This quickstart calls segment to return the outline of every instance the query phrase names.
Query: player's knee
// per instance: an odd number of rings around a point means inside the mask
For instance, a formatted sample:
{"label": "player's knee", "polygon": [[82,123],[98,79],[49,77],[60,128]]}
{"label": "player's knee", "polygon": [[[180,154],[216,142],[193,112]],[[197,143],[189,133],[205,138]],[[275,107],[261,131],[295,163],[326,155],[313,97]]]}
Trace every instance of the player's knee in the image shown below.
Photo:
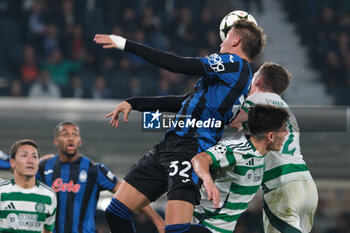
{"label": "player's knee", "polygon": [[177,224],[169,225],[165,226],[165,233],[211,233],[211,231],[203,226],[199,225],[194,225],[189,223],[187,224]]}
{"label": "player's knee", "polygon": [[113,197],[110,204],[106,209],[105,214],[108,224],[112,233],[118,232],[121,233],[126,233],[135,232],[134,226],[132,220],[133,215],[134,213],[123,204]]}

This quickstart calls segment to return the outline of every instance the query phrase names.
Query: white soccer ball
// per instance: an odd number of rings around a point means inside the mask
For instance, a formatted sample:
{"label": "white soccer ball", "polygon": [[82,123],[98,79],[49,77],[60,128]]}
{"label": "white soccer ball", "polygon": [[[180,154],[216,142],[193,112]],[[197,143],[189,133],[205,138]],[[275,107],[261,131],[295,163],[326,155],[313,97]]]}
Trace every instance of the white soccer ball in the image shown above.
{"label": "white soccer ball", "polygon": [[246,19],[253,22],[257,25],[257,22],[253,16],[247,12],[240,10],[236,10],[227,14],[222,20],[220,24],[219,30],[221,40],[224,41],[226,38],[228,32],[232,27],[235,21],[242,19]]}

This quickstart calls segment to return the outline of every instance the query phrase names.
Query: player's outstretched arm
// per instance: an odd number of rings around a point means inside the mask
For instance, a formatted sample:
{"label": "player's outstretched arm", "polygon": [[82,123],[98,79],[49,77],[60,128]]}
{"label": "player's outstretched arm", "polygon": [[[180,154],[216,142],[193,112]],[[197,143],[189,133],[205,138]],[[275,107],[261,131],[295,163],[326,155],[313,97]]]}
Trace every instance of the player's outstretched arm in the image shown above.
{"label": "player's outstretched arm", "polygon": [[159,233],[164,233],[165,231],[165,223],[164,221],[158,213],[149,205],[147,205],[147,206],[140,210],[140,212],[141,212],[148,216],[148,217],[154,224],[156,226]]}
{"label": "player's outstretched arm", "polygon": [[113,48],[124,50],[125,49],[126,39],[120,36],[103,34],[96,34],[94,38],[94,41],[98,44],[104,45],[102,47],[106,49]]}
{"label": "player's outstretched arm", "polygon": [[208,200],[212,200],[213,203],[215,208],[219,208],[220,198],[220,193],[215,184],[212,178],[210,173],[209,168],[212,163],[212,159],[210,155],[204,152],[198,154],[193,158],[192,158],[191,162],[193,166],[195,173],[202,179],[206,192],[208,196]]}
{"label": "player's outstretched arm", "polygon": [[178,95],[156,96],[141,96],[133,97],[126,99],[126,103],[127,102],[132,105],[132,110],[141,111],[139,112],[146,111],[157,111],[157,110],[165,112],[172,112],[176,113],[180,110],[182,106],[182,102],[188,98],[191,94],[190,92],[189,94],[182,95]]}
{"label": "player's outstretched arm", "polygon": [[242,109],[241,109],[237,116],[229,125],[231,127],[237,128],[238,130],[242,130],[242,123],[248,121],[248,114]]}
{"label": "player's outstretched arm", "polygon": [[167,52],[155,49],[140,43],[134,41],[128,40],[120,36],[115,35],[97,34],[94,38],[94,42],[102,45],[102,47],[107,49],[112,48],[116,48],[120,50],[124,50],[132,53],[139,56],[145,60],[157,66],[168,70],[172,72],[181,73],[191,75],[206,75],[206,71],[201,62],[199,58],[195,57],[186,57],[178,56],[174,54]]}
{"label": "player's outstretched arm", "polygon": [[124,117],[123,118],[125,123],[129,122],[128,121],[128,117],[132,109],[132,106],[127,102],[125,101],[120,104],[116,106],[114,110],[106,115],[106,119],[107,118],[111,117],[110,124],[114,127],[118,128],[119,126],[119,114],[122,113],[123,113]]}

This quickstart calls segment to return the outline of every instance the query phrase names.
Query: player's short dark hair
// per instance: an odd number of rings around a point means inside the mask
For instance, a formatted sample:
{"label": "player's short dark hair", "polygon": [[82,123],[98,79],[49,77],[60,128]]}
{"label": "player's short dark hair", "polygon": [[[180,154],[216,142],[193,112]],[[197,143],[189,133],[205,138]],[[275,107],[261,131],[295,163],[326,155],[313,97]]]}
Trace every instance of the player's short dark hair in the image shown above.
{"label": "player's short dark hair", "polygon": [[10,153],[12,159],[15,159],[16,155],[17,152],[20,147],[24,145],[29,145],[34,147],[37,151],[39,156],[40,156],[40,152],[37,144],[34,140],[28,139],[22,139],[17,141],[11,146]]}
{"label": "player's short dark hair", "polygon": [[245,19],[239,19],[241,20],[237,20],[234,24],[234,29],[238,31],[241,38],[242,46],[242,51],[252,60],[258,56],[263,50],[266,44],[266,37],[263,33],[263,29],[251,21],[249,21]]}
{"label": "player's short dark hair", "polygon": [[75,121],[69,120],[65,120],[61,122],[56,125],[54,132],[54,137],[56,138],[58,136],[60,129],[61,126],[66,125],[72,125],[76,127],[79,132],[80,130],[80,129],[78,125]]}
{"label": "player's short dark hair", "polygon": [[264,137],[266,133],[275,131],[279,131],[283,125],[287,120],[289,116],[288,112],[284,108],[278,107],[271,105],[266,105],[258,104],[250,108],[248,116],[248,125],[252,136],[259,138]]}
{"label": "player's short dark hair", "polygon": [[262,77],[263,77],[263,87],[274,92],[280,95],[286,90],[289,85],[290,81],[290,80],[292,76],[290,72],[280,65],[272,62],[265,62],[260,69]]}

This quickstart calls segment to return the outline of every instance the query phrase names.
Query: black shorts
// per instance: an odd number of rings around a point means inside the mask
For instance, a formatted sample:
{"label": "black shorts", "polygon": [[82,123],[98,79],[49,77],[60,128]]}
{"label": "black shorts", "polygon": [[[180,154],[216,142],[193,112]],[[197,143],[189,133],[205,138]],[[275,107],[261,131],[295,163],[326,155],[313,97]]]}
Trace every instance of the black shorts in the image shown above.
{"label": "black shorts", "polygon": [[199,178],[193,171],[192,165],[190,161],[199,151],[199,145],[196,139],[190,138],[183,138],[174,134],[168,134],[165,139],[156,145],[133,166],[123,179],[144,194],[150,201],[154,201],[167,191],[168,193],[168,200],[183,200],[191,203],[195,205],[199,204],[200,197],[199,188]]}

